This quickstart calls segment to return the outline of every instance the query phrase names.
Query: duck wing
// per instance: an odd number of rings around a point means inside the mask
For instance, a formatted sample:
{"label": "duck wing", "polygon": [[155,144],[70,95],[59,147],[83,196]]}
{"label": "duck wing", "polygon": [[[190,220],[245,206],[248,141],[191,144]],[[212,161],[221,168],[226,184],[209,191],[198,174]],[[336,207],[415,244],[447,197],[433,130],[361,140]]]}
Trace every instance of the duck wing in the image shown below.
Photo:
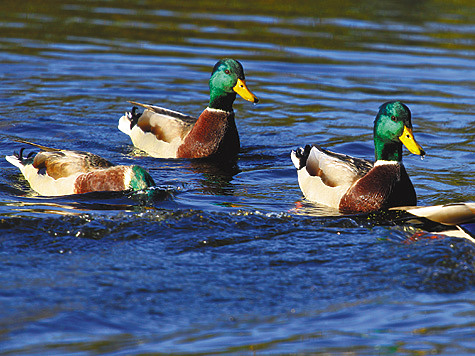
{"label": "duck wing", "polygon": [[130,101],[133,105],[137,105],[146,108],[142,114],[135,114],[133,109],[130,119],[131,123],[131,129],[136,125],[145,133],[149,132],[156,136],[156,139],[167,142],[171,142],[177,138],[181,140],[188,134],[197,120],[196,118],[179,112],[156,106]]}
{"label": "duck wing", "polygon": [[320,177],[323,183],[330,187],[335,187],[345,185],[350,185],[370,171],[374,164],[371,161],[329,151],[317,146],[312,146],[308,154],[305,165],[305,168],[310,176],[316,176]]}
{"label": "duck wing", "polygon": [[69,176],[76,173],[86,173],[94,170],[107,168],[115,165],[100,156],[88,152],[63,150],[42,145],[21,139],[15,139],[14,141],[29,145],[40,149],[39,153],[31,152],[25,158],[23,155],[24,148],[21,149],[19,153],[14,153],[14,155],[6,157],[9,162],[21,169],[22,166],[31,165],[42,173],[45,173],[56,179]]}
{"label": "duck wing", "polygon": [[79,173],[85,173],[100,169],[104,169],[114,166],[112,163],[101,157],[93,154],[79,151],[58,150],[54,151],[42,151],[36,154],[33,160],[32,165],[42,173],[45,173],[55,179],[66,177]]}

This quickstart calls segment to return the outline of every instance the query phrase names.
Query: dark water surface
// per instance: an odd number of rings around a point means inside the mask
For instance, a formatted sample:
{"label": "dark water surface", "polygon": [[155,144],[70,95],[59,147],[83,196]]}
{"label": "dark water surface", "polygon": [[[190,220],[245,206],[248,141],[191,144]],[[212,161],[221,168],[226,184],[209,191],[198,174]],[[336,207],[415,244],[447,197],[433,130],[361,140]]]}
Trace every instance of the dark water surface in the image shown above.
{"label": "dark water surface", "polygon": [[[453,238],[409,240],[415,231],[391,223],[380,216],[342,216],[334,211],[305,201],[298,187],[296,173],[288,155],[293,148],[308,143],[318,143],[335,151],[373,158],[372,122],[381,102],[400,98],[411,107],[416,138],[428,153],[424,160],[405,152],[404,160],[422,205],[475,200],[474,176],[475,8],[472,1],[287,1],[191,2],[131,0],[109,1],[5,1],[0,2],[0,155],[8,155],[22,147],[12,139],[20,138],[55,147],[91,151],[119,164],[136,163],[148,168],[159,187],[151,195],[93,194],[57,198],[37,197],[16,169],[1,158],[0,193],[0,355],[50,355],[231,354],[412,355],[475,354],[475,247],[467,241]],[[117,120],[130,106],[125,100],[148,102],[198,116],[208,102],[208,78],[216,60],[232,56],[244,64],[248,86],[262,101],[256,106],[237,98],[235,108],[242,150],[236,167],[223,167],[204,162],[152,159],[133,149],[127,136],[117,130]]]}

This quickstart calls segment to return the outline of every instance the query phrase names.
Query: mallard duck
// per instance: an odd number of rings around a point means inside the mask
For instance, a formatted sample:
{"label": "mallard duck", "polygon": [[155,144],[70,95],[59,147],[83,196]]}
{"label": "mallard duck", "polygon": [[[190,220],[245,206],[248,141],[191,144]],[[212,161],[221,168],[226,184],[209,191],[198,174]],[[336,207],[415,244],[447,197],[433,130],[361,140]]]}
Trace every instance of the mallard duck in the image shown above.
{"label": "mallard duck", "polygon": [[257,103],[258,99],[246,86],[243,67],[239,62],[233,59],[223,59],[216,63],[209,81],[210,95],[209,105],[201,114],[198,119],[181,113],[156,106],[134,102],[130,103],[146,108],[140,115],[135,107],[119,119],[118,129],[130,136],[134,146],[154,157],[161,158],[201,158],[208,157],[227,160],[235,158],[240,149],[239,135],[236,127],[233,106],[237,93],[246,100]]}
{"label": "mallard duck", "polygon": [[414,188],[402,163],[402,144],[406,146],[411,153],[424,156],[425,152],[414,139],[411,120],[411,113],[408,107],[400,101],[392,101],[383,104],[380,108],[374,122],[374,128],[375,162],[332,152],[314,145],[292,151],[291,158],[298,172],[298,179],[301,190],[307,199],[338,209],[344,212],[368,212],[401,205],[416,205],[417,201]]}
{"label": "mallard duck", "polygon": [[427,206],[403,206],[391,208],[393,210],[405,211],[413,216],[426,219],[444,225],[442,228],[430,228],[430,232],[434,234],[441,234],[449,236],[460,237],[466,238],[475,243],[475,203],[462,203],[452,203],[443,205]]}
{"label": "mallard duck", "polygon": [[64,150],[52,148],[25,141],[20,141],[41,149],[39,153],[31,152],[27,157],[23,156],[24,148],[10,156],[5,156],[6,160],[19,169],[30,185],[38,194],[46,196],[56,196],[76,194],[97,191],[141,190],[155,185],[153,179],[145,169],[137,165],[129,166],[117,166],[97,155],[86,152]]}

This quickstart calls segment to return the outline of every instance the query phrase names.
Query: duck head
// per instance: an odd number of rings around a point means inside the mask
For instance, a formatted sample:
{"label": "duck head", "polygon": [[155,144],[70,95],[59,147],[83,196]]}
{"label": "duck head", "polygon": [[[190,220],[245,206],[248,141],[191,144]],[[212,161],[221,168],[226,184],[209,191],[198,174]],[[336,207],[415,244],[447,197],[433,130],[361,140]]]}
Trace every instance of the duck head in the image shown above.
{"label": "duck head", "polygon": [[256,103],[260,100],[246,87],[244,71],[241,63],[233,59],[222,59],[215,64],[209,83],[210,93],[210,101],[209,106],[210,108],[219,109],[227,111],[232,111],[232,107],[237,93],[244,99]]}
{"label": "duck head", "polygon": [[374,139],[376,160],[402,161],[402,145],[404,144],[411,153],[424,156],[425,152],[422,148],[416,141],[413,134],[411,118],[411,113],[408,107],[400,101],[387,102],[380,106],[379,111],[374,122]]}

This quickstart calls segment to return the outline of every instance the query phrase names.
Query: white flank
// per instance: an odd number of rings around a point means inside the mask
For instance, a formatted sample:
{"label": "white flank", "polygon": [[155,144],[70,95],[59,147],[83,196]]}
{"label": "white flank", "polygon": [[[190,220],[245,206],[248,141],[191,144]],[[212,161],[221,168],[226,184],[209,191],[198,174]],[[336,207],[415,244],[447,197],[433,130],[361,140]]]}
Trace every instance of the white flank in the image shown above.
{"label": "white flank", "polygon": [[23,165],[17,157],[13,156],[6,156],[6,160],[15,166],[18,167],[25,178],[29,183],[32,189],[41,195],[48,196],[57,196],[74,194],[74,184],[76,180],[82,173],[78,173],[74,175],[65,178],[55,179],[46,174],[38,174],[38,170],[31,165],[32,164]]}
{"label": "white flank", "polygon": [[31,166],[27,166],[33,171],[30,175],[25,171],[25,177],[30,184],[31,188],[37,192],[41,195],[48,196],[58,196],[75,194],[74,187],[75,182],[78,177],[84,173],[78,173],[74,175],[67,177],[63,178],[55,179],[45,174],[38,174],[36,169]]}
{"label": "white flank", "polygon": [[130,133],[133,145],[153,157],[160,158],[176,158],[178,148],[182,142],[181,138],[178,137],[170,142],[161,141],[157,139],[155,135],[149,132],[145,132],[136,125],[133,128]]}
{"label": "white flank", "polygon": [[307,164],[313,162],[317,162],[324,175],[330,179],[337,186],[330,186],[324,183],[322,179],[318,176],[311,176],[305,167],[299,170],[300,164],[300,160],[296,155],[295,151],[292,151],[291,158],[294,165],[297,169],[299,186],[304,195],[308,200],[339,209],[340,200],[352,185],[354,184],[357,172],[350,165],[336,157],[330,156],[313,146],[307,159]]}
{"label": "white flank", "polygon": [[320,177],[316,176],[310,176],[305,168],[297,171],[298,173],[298,180],[300,188],[307,199],[312,201],[338,209],[342,197],[347,192],[351,185],[352,184],[333,187],[324,184]]}

